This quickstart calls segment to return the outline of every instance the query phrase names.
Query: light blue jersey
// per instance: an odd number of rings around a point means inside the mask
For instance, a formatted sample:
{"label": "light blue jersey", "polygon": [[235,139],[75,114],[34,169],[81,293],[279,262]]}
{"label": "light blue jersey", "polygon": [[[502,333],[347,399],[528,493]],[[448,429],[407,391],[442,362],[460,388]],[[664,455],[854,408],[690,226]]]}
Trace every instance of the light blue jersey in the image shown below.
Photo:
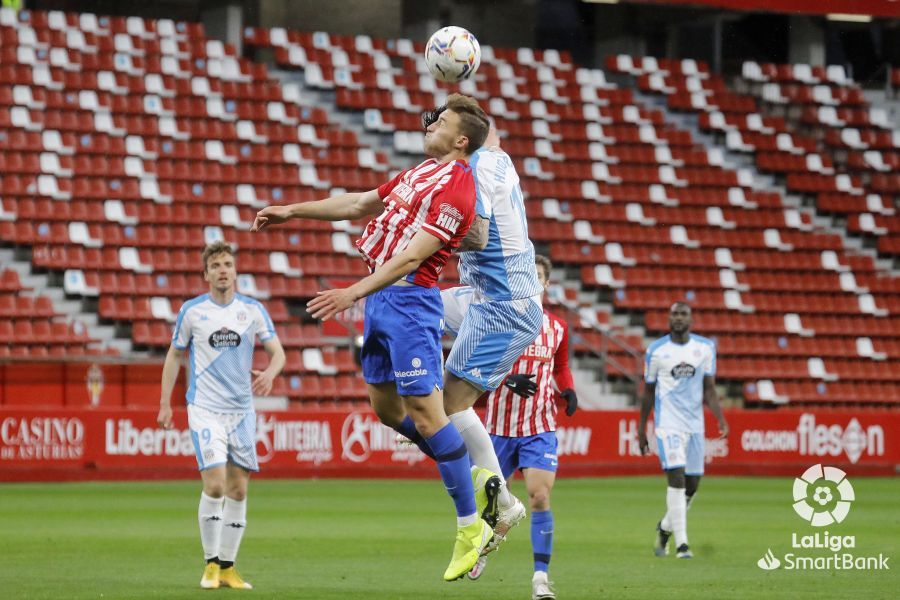
{"label": "light blue jersey", "polygon": [[654,427],[669,432],[700,433],[704,432],[703,397],[704,376],[715,376],[716,364],[716,349],[713,341],[691,333],[688,343],[677,344],[667,335],[653,342],[647,350],[645,357],[645,383],[656,383],[654,415]]}
{"label": "light blue jersey", "polygon": [[501,150],[481,148],[472,155],[470,164],[474,174],[476,187],[476,211],[478,216],[490,220],[489,239],[485,248],[480,251],[461,252],[459,266],[460,278],[463,283],[472,287],[485,299],[493,301],[506,301],[522,299],[540,295],[543,291],[536,272],[534,247],[529,238],[523,194],[519,184],[519,177],[509,156]]}
{"label": "light blue jersey", "polygon": [[251,383],[251,372],[255,338],[266,341],[275,337],[274,325],[263,304],[252,298],[237,293],[229,304],[224,306],[215,303],[207,293],[186,302],[179,312],[174,330],[172,344],[179,349],[190,347],[190,368],[187,403],[220,413],[244,412],[253,410]]}

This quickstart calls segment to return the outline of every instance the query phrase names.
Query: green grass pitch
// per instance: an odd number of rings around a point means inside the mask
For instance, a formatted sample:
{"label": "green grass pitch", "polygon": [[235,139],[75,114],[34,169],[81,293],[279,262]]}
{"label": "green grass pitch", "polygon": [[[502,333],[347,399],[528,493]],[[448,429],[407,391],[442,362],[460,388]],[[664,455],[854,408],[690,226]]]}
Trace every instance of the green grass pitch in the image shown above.
{"label": "green grass pitch", "polygon": [[[251,482],[248,525],[239,560],[240,572],[257,587],[248,593],[232,590],[201,591],[198,586],[203,564],[196,521],[199,482],[43,484],[0,484],[0,595],[4,598],[208,598],[242,595],[255,598],[361,599],[484,598],[497,600],[530,598],[531,557],[528,521],[516,528],[499,553],[493,555],[481,580],[446,583],[440,579],[451,552],[455,524],[451,504],[439,481],[259,480]],[[689,535],[696,559],[654,558],[651,548],[655,523],[664,511],[665,487],[663,476],[626,478],[561,479],[554,490],[555,544],[550,573],[560,599],[639,598],[897,598],[900,587],[900,478],[852,479],[857,498],[845,522],[827,529],[833,535],[856,535],[856,555],[888,554],[890,571],[762,571],[755,563],[770,547],[778,557],[791,550],[791,532],[813,533],[792,510],[791,479],[706,477],[689,515]],[[524,496],[522,481],[515,480],[512,491]]]}

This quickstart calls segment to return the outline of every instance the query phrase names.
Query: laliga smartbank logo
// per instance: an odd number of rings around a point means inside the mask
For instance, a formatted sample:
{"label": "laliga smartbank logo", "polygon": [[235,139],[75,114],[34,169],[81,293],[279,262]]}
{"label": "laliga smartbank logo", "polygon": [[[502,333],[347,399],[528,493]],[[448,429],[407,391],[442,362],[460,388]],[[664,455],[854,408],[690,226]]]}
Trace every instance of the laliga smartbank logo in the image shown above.
{"label": "laliga smartbank logo", "polygon": [[[800,532],[791,532],[791,551],[778,558],[770,547],[757,562],[758,568],[769,571],[782,567],[787,570],[889,570],[888,557],[881,553],[877,555],[862,556],[846,551],[857,549],[856,535],[835,535],[827,531],[815,530],[812,534]],[[856,499],[854,490],[843,470],[837,468],[816,464],[805,471],[801,477],[795,479],[793,485],[793,509],[809,525],[816,528],[842,523],[848,515],[851,505]]]}
{"label": "laliga smartbank logo", "polygon": [[847,478],[845,472],[837,468],[817,464],[809,468],[800,478],[796,478],[793,486],[794,510],[802,518],[815,527],[821,527],[844,521],[855,498],[854,489]]}

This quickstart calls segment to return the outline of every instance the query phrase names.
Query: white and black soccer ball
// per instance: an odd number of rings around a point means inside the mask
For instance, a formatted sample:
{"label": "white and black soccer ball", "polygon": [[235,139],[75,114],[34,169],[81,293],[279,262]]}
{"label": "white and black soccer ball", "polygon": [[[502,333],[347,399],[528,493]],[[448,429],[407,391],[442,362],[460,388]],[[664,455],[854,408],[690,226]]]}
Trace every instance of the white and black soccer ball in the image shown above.
{"label": "white and black soccer ball", "polygon": [[479,43],[473,34],[466,29],[456,26],[447,26],[436,31],[430,38],[426,46],[425,55],[426,65],[433,76],[438,80],[452,83],[467,79],[473,75],[479,67],[481,59],[481,51]]}

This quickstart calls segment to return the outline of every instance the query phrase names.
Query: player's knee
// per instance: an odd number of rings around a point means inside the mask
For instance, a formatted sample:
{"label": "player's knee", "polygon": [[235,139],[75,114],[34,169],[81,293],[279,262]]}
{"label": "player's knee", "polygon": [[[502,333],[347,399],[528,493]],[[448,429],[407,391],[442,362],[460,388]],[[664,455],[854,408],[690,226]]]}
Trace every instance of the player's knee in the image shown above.
{"label": "player's knee", "polygon": [[532,511],[547,511],[550,507],[550,489],[547,487],[542,487],[529,493],[530,504]]}
{"label": "player's knee", "polygon": [[669,487],[678,488],[685,488],[685,476],[683,467],[676,469],[672,469],[667,471],[667,475],[668,483]]}
{"label": "player's knee", "polygon": [[385,425],[392,428],[397,428],[403,420],[405,416],[405,412],[396,408],[397,407],[378,405],[373,405],[373,408],[380,421]]}
{"label": "player's knee", "polygon": [[443,427],[445,423],[440,422],[429,414],[418,413],[414,416],[412,416],[413,421],[417,431],[426,439],[431,437],[439,431]]}
{"label": "player's knee", "polygon": [[445,378],[445,388],[443,398],[443,404],[446,414],[449,415],[464,411],[473,406],[483,392],[467,381],[459,378],[452,373],[448,372]]}
{"label": "player's knee", "polygon": [[687,496],[693,496],[697,491],[699,486],[700,480],[700,476],[685,476],[685,487]]}
{"label": "player's knee", "polygon": [[224,481],[205,481],[203,487],[203,493],[210,497],[218,499],[225,495],[226,487]]}
{"label": "player's knee", "polygon": [[234,487],[236,488],[230,488],[227,494],[228,498],[239,502],[245,500],[247,495],[247,491],[246,488]]}

